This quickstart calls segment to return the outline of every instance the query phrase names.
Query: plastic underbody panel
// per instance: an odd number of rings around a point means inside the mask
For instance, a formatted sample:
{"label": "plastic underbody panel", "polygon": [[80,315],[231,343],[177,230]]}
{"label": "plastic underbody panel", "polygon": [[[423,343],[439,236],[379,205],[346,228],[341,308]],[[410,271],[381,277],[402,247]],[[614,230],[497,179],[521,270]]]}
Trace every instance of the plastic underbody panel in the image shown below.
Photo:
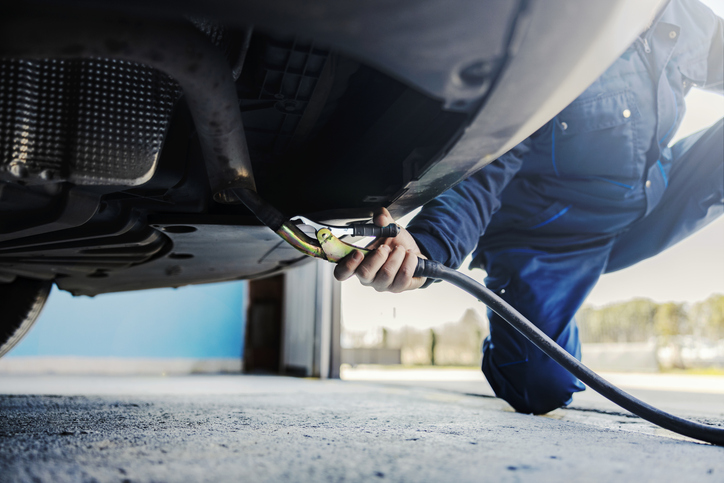
{"label": "plastic underbody panel", "polygon": [[[280,1],[223,3],[206,6],[193,2],[98,2],[97,8],[189,24],[178,9],[194,15],[194,25],[224,54],[236,78],[236,89],[258,193],[286,214],[339,223],[369,217],[377,206],[388,206],[397,217],[426,202],[517,143],[561,109],[602,72],[649,19],[644,15],[658,0],[622,10],[623,1],[584,6],[572,1],[542,2],[484,2],[444,1],[342,4],[319,0],[299,3]],[[153,68],[111,58],[73,59],[3,59],[3,39],[0,35],[0,283],[16,276],[54,280],[60,288],[84,295],[266,276],[301,261],[301,257],[241,206],[212,202],[204,156],[184,97],[174,79]],[[632,36],[613,42],[604,35],[608,27],[625,19]],[[90,12],[69,2],[57,11],[58,21]],[[6,20],[32,19],[32,10],[2,12]],[[561,80],[561,72],[575,72],[574,78]],[[554,56],[548,47],[564,40]]]}

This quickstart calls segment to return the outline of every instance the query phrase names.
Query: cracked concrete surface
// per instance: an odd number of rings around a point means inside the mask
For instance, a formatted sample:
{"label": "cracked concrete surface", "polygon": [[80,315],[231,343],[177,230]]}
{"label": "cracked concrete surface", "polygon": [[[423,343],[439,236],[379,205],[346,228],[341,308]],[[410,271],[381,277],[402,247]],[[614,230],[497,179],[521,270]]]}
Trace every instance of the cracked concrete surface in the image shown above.
{"label": "cracked concrete surface", "polygon": [[515,414],[500,400],[431,389],[392,387],[366,383],[243,376],[201,376],[170,378],[0,377],[0,477],[0,481],[93,481],[106,482],[197,481],[512,481],[722,481],[724,477],[724,448],[675,439],[640,421],[641,430],[624,430],[632,418],[598,412],[559,410],[546,417]]}

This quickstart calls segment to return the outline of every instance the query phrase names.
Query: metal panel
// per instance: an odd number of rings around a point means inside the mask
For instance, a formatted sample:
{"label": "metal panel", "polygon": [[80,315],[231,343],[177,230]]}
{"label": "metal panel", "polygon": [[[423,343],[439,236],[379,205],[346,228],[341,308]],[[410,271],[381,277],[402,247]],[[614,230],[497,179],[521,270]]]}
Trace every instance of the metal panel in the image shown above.
{"label": "metal panel", "polygon": [[283,318],[283,358],[282,367],[285,372],[295,375],[305,376],[312,375],[313,369],[316,323],[315,325],[316,309],[316,282],[317,266],[319,262],[314,262],[286,272],[285,279]]}
{"label": "metal panel", "polygon": [[285,273],[282,367],[287,374],[325,378],[338,377],[339,363],[339,283],[333,277],[334,265],[323,261],[315,261]]}
{"label": "metal panel", "polygon": [[95,58],[78,60],[51,59],[35,60],[7,59],[0,62],[0,166],[16,178],[40,177],[42,182],[70,181],[83,185],[105,184],[135,186],[148,181],[154,171],[174,103],[180,94],[176,84],[162,72],[131,62],[114,59]]}

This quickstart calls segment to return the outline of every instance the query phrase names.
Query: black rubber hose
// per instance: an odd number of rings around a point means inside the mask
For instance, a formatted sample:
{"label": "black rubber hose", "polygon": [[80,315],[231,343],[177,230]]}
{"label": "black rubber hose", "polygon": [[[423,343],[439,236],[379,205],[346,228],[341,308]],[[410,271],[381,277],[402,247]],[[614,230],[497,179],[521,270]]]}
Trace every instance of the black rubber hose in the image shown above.
{"label": "black rubber hose", "polygon": [[227,199],[232,203],[242,203],[264,224],[276,232],[281,228],[284,223],[288,221],[288,217],[284,215],[272,205],[261,198],[254,190],[248,189],[233,189],[227,191]]}
{"label": "black rubber hose", "polygon": [[382,227],[367,223],[354,223],[350,226],[353,228],[353,236],[371,237],[379,237],[386,238],[395,237],[400,233],[400,229],[399,225],[392,223],[386,226]]}
{"label": "black rubber hose", "polygon": [[587,385],[603,396],[634,414],[661,427],[685,436],[717,445],[724,446],[724,427],[715,427],[691,421],[669,414],[634,397],[610,383],[588,368],[559,346],[555,342],[512,307],[486,287],[467,276],[433,261],[420,259],[415,273],[415,277],[425,277],[447,281],[477,298],[507,322],[551,358]]}

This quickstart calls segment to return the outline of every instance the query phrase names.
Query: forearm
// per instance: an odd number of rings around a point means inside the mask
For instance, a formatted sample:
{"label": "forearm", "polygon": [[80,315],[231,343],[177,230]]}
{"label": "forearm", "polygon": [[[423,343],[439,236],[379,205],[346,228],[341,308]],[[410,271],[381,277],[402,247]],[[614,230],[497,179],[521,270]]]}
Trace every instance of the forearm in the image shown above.
{"label": "forearm", "polygon": [[493,215],[500,207],[500,195],[522,165],[522,156],[528,149],[524,142],[454,187],[425,205],[417,216],[413,219],[408,228],[423,253],[429,258],[453,268],[458,268],[467,255],[474,249]]}

